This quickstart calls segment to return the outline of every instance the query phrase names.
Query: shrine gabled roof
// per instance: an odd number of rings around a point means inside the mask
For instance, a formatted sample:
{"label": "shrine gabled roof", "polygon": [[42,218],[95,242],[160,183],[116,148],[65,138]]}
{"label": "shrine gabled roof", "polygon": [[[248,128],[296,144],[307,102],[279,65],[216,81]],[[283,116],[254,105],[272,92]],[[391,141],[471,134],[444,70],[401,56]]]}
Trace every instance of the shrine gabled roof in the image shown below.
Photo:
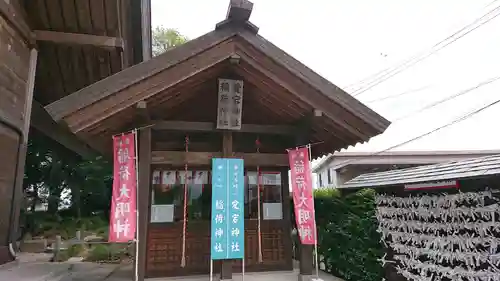
{"label": "shrine gabled roof", "polygon": [[323,125],[323,121],[317,123],[313,130],[329,135],[332,139],[341,137],[342,142],[327,148],[335,150],[366,141],[372,137],[385,131],[390,122],[333,84],[310,69],[264,38],[257,34],[257,28],[247,21],[243,23],[228,18],[217,26],[215,30],[188,42],[157,57],[124,70],[48,105],[46,109],[56,121],[66,123],[72,131],[76,133],[84,131],[109,118],[133,107],[140,101],[149,99],[200,75],[207,73],[212,69],[236,56],[242,61],[241,65],[243,76],[253,71],[262,75],[271,82],[276,83],[278,88],[293,94],[296,100],[290,100],[289,105],[279,109],[286,111],[298,103],[303,103],[314,109],[320,110],[328,122]]}

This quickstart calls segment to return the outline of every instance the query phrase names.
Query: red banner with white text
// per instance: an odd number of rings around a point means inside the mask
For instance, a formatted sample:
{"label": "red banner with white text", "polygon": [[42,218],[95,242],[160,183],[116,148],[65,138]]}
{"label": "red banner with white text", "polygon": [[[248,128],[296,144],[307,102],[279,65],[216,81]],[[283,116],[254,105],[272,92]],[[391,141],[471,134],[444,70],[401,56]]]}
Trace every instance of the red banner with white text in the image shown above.
{"label": "red banner with white text", "polygon": [[314,245],[316,242],[316,227],[312,183],[308,147],[303,147],[305,148],[292,149],[288,151],[289,160],[291,171],[291,181],[295,215],[298,233],[302,244],[309,245]]}
{"label": "red banner with white text", "polygon": [[110,224],[109,238],[109,242],[128,242],[135,239],[136,227],[136,193],[137,189],[136,170],[135,132],[113,137],[114,176],[113,181]]}

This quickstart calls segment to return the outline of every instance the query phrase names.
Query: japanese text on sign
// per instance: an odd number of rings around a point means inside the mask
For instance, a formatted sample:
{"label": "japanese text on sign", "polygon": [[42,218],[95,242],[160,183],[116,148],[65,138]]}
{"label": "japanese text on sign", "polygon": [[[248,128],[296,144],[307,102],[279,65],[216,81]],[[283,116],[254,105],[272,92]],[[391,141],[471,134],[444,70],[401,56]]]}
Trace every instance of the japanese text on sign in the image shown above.
{"label": "japanese text on sign", "polygon": [[302,244],[311,245],[316,243],[316,230],[315,215],[311,179],[311,174],[308,148],[289,150],[289,161],[291,169],[291,177],[293,197],[295,215],[298,232]]}
{"label": "japanese text on sign", "polygon": [[126,242],[134,240],[136,231],[136,182],[135,147],[135,133],[132,133],[113,137],[114,151],[114,174],[112,195],[109,242]]}
{"label": "japanese text on sign", "polygon": [[218,100],[217,125],[217,129],[240,130],[241,128],[242,105],[243,99],[243,81],[239,80],[223,79],[219,79]]}
{"label": "japanese text on sign", "polygon": [[242,259],[244,255],[244,193],[243,160],[239,159],[213,159],[212,186],[213,186],[212,195],[212,215],[211,256],[213,260],[226,259]]}

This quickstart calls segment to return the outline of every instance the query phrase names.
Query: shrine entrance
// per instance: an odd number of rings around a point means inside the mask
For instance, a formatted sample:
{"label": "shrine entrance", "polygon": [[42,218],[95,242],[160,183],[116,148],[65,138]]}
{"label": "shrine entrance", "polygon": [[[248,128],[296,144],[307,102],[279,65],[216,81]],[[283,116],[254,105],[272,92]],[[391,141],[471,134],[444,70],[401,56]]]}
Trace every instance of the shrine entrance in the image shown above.
{"label": "shrine entrance", "polygon": [[[151,277],[208,274],[210,261],[211,205],[212,188],[211,173],[212,158],[236,158],[244,160],[245,269],[251,271],[292,270],[292,241],[291,200],[288,179],[289,164],[286,149],[315,142],[311,152],[313,158],[365,141],[385,130],[390,123],[256,33],[259,29],[248,21],[252,10],[252,4],[247,1],[231,1],[226,19],[216,25],[215,30],[150,60],[123,71],[49,105],[47,109],[55,119],[66,124],[70,129],[94,148],[108,155],[112,150],[111,135],[137,129],[139,133],[138,148],[139,190],[138,207],[139,211],[138,250],[139,278]],[[232,273],[241,271],[241,262],[224,260],[215,264],[214,270],[224,279],[231,279]],[[312,274],[312,246],[302,246],[300,260],[300,276],[306,278]]]}
{"label": "shrine entrance", "polygon": [[[165,170],[160,166],[154,166],[152,199],[151,204],[151,221],[149,225],[147,264],[147,277],[188,275],[197,274],[208,274],[210,261],[211,205],[211,169],[198,169],[188,170],[188,177],[193,179],[188,183],[185,264],[182,268],[183,205],[184,169],[177,170]],[[289,213],[290,207],[288,194],[287,171],[282,177],[282,172],[261,172],[262,185],[257,182],[257,172],[253,169],[247,168],[245,178],[245,232],[245,271],[292,270],[291,239],[290,233],[291,229]],[[260,187],[260,198],[261,218],[259,231],[257,193]],[[241,272],[241,261],[233,261],[232,272]],[[259,232],[261,233],[261,258],[259,262]],[[220,265],[216,262],[214,268],[215,273],[220,271]],[[285,188],[287,193],[283,196]]]}

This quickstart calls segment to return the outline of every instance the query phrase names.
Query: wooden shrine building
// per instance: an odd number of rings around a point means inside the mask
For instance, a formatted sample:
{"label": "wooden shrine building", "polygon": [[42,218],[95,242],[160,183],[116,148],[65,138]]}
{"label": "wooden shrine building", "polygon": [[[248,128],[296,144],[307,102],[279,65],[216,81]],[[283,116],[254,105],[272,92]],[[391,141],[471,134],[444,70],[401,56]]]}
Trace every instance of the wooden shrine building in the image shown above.
{"label": "wooden shrine building", "polygon": [[0,264],[13,260],[16,251],[14,242],[19,238],[18,223],[23,193],[24,167],[28,135],[43,134],[59,143],[63,150],[72,151],[81,156],[94,158],[99,153],[77,137],[65,125],[56,123],[44,107],[63,97],[146,59],[151,57],[150,0],[21,0],[0,1],[0,154],[2,158],[0,165]]}
{"label": "wooden shrine building", "polygon": [[[215,30],[147,61],[131,67],[58,100],[45,107],[56,121],[65,125],[94,149],[108,155],[112,152],[112,135],[139,128],[139,231],[139,272],[141,278],[150,277],[208,274],[210,255],[210,222],[211,188],[208,172],[213,157],[234,157],[244,159],[246,173],[245,216],[245,271],[292,270],[292,246],[288,173],[289,167],[286,149],[310,143],[318,143],[312,147],[312,157],[318,157],[333,151],[366,141],[386,130],[389,122],[331,83],[317,74],[258,34],[258,28],[248,21],[254,4],[249,2],[232,0],[229,6],[226,18],[215,26]],[[184,170],[195,177],[189,184],[186,265],[181,267],[182,252],[180,240],[183,228],[182,185]],[[262,194],[262,263],[258,259],[256,205],[256,193]],[[241,107],[234,106],[229,113],[221,109],[222,93],[229,88],[224,83],[229,84],[233,94],[237,91]],[[220,271],[223,279],[231,279],[232,272],[241,271],[241,263],[224,261],[214,271]],[[302,250],[301,271],[304,276],[312,274],[312,248]],[[261,191],[257,190],[255,176],[258,168],[265,178]]]}
{"label": "wooden shrine building", "polygon": [[[288,169],[287,148],[313,143],[312,156],[317,157],[367,140],[387,129],[389,122],[258,34],[258,27],[249,22],[253,4],[247,1],[232,0],[225,19],[216,25],[215,30],[154,58],[150,59],[150,31],[148,9],[149,1],[122,1],[120,19],[114,33],[105,28],[86,32],[92,37],[35,32],[35,40],[51,40],[52,44],[75,42],[93,44],[112,52],[119,49],[119,57],[111,53],[97,58],[99,68],[90,61],[87,75],[64,76],[81,68],[61,69],[53,75],[54,60],[49,57],[41,64],[52,70],[36,76],[35,89],[41,89],[39,110],[55,120],[48,123],[68,132],[67,139],[77,136],[77,141],[86,143],[86,149],[110,155],[112,151],[112,135],[139,128],[139,196],[138,263],[140,280],[148,277],[208,274],[210,254],[210,214],[211,188],[209,174],[211,159],[215,157],[234,157],[244,159],[246,173],[245,216],[245,263],[247,271],[292,270],[291,211],[288,184]],[[182,197],[178,194],[184,177],[178,176],[187,171],[193,177],[189,184],[186,265],[181,267],[181,242],[183,219]],[[47,30],[61,32],[84,26],[80,23],[70,27],[70,17],[48,17],[39,9],[26,9],[35,14],[34,26],[48,24]],[[257,191],[262,196],[262,263],[258,260],[256,201]],[[99,54],[97,50],[80,49],[76,58],[62,51],[50,50],[48,44],[46,52],[59,55],[57,59],[80,60],[84,65],[89,56]],[[223,279],[231,279],[232,272],[241,271],[241,264],[225,260],[215,267]],[[307,276],[312,274],[312,248],[303,247],[301,254],[301,275]],[[221,100],[235,101],[237,97],[239,102],[229,108],[222,106]],[[25,3],[67,3],[71,0],[58,1],[40,0]],[[258,169],[263,179],[260,191],[255,180]],[[138,3],[140,14],[134,15],[133,5]],[[68,11],[63,5],[59,11],[63,14]],[[103,35],[117,39],[104,41]],[[24,106],[25,112],[31,112],[31,106]],[[228,100],[225,91],[232,94],[232,99]],[[96,25],[94,18],[89,28]]]}

